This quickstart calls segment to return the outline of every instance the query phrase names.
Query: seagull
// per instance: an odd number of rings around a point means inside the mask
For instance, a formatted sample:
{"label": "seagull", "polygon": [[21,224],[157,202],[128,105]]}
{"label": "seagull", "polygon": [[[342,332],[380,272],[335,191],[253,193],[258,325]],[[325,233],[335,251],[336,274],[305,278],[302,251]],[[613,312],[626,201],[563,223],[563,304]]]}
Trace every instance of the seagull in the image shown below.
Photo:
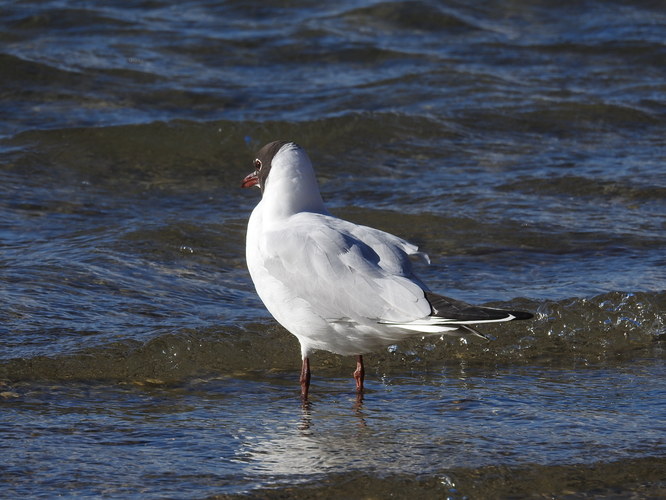
{"label": "seagull", "polygon": [[300,382],[302,399],[307,400],[311,376],[309,357],[314,350],[325,350],[339,355],[356,356],[356,369],[353,374],[358,395],[363,393],[365,375],[363,355],[417,335],[469,335],[485,337],[471,325],[529,319],[532,313],[471,305],[433,292],[414,274],[410,257],[419,257],[429,262],[427,255],[418,251],[418,247],[392,234],[335,217],[325,207],[311,162],[304,149],[291,141],[273,141],[261,147],[254,161],[254,171],[243,179],[241,188],[260,187],[262,197],[249,218],[246,240],[246,261],[256,291],[268,310],[276,320],[300,341],[302,360]]}

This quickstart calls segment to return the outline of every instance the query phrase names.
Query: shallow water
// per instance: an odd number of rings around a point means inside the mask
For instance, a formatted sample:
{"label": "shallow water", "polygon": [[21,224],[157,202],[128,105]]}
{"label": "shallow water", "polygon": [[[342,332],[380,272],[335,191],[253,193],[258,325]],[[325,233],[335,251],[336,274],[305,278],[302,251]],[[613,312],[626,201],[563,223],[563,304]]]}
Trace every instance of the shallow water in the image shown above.
{"label": "shallow water", "polygon": [[[238,496],[480,498],[557,496],[561,498],[664,497],[665,419],[664,347],[666,298],[666,115],[666,11],[659,2],[585,2],[576,6],[555,2],[342,2],[326,8],[310,2],[113,2],[81,4],[57,0],[7,3],[0,12],[0,69],[2,76],[0,136],[0,496],[187,498]],[[416,338],[367,356],[368,391],[360,402],[353,393],[352,360],[319,352],[313,359],[312,400],[304,407],[298,397],[299,348],[295,339],[273,322],[254,292],[244,262],[245,223],[260,194],[238,189],[258,146],[277,138],[294,139],[307,149],[317,169],[324,197],[334,214],[406,237],[432,257],[417,270],[432,289],[468,301],[534,310],[534,321],[483,328],[492,341]]]}
{"label": "shallow water", "polygon": [[[426,372],[378,369],[378,379],[372,377],[362,402],[350,393],[350,380],[333,376],[317,381],[311,402],[303,407],[295,396],[292,377],[284,372],[196,378],[170,384],[153,379],[112,384],[96,382],[35,382],[15,384],[10,402],[6,403],[2,418],[21,442],[5,448],[5,494],[22,496],[63,494],[132,497],[197,497],[262,490],[262,496],[301,486],[292,492],[307,497],[317,485],[333,485],[350,496],[358,492],[347,475],[368,477],[378,492],[408,478],[401,495],[429,484],[428,497],[494,497],[509,486],[516,488],[531,484],[533,494],[544,480],[554,492],[562,492],[573,480],[586,489],[586,472],[593,483],[608,484],[628,488],[642,487],[654,493],[663,492],[663,421],[655,423],[655,415],[663,414],[663,382],[646,388],[645,379],[664,380],[663,362],[645,361],[619,367],[564,368],[532,367],[488,369],[432,368]],[[506,484],[487,488],[499,475]],[[571,468],[562,478],[561,468]]]}

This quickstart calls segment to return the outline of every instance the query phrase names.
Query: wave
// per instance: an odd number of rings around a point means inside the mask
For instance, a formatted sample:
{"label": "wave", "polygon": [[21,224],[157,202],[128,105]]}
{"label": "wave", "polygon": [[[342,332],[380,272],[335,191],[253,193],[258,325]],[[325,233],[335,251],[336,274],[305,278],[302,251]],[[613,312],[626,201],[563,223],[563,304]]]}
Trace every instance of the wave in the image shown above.
{"label": "wave", "polygon": [[[252,491],[252,495],[268,499],[289,497],[294,499],[325,498],[341,498],[350,496],[377,497],[393,497],[398,490],[401,497],[429,498],[474,498],[479,500],[500,498],[561,497],[571,499],[642,498],[658,498],[664,493],[663,471],[666,461],[663,457],[648,457],[626,460],[605,462],[600,461],[585,465],[526,465],[519,467],[496,465],[477,468],[455,467],[434,475],[385,474],[381,475],[362,472],[331,474],[324,478],[277,488],[278,484]],[[246,498],[245,494],[236,498]]]}
{"label": "wave", "polygon": [[509,182],[497,188],[501,191],[519,192],[542,196],[568,196],[598,198],[609,200],[621,200],[627,202],[638,202],[657,201],[666,199],[666,187],[655,185],[638,185],[623,181],[596,179],[574,175],[565,175],[558,178],[541,179],[534,177],[526,177],[514,182]]}
{"label": "wave", "polygon": [[[427,370],[439,364],[492,365],[499,364],[561,364],[594,365],[663,356],[663,343],[666,338],[666,321],[662,312],[666,309],[666,291],[637,293],[611,292],[588,298],[574,298],[557,301],[535,301],[525,298],[495,305],[536,311],[535,320],[501,325],[490,325],[482,330],[491,337],[491,341],[431,337],[410,339],[398,345],[367,356],[368,363],[378,371],[403,370]],[[52,380],[102,380],[167,382],[211,373],[238,376],[259,376],[277,371],[294,372],[300,366],[299,349],[295,338],[272,321],[220,328],[215,327],[181,331],[159,335],[146,342],[128,340],[81,350],[72,354],[8,359],[0,362],[0,378],[8,381],[45,379]],[[331,375],[348,375],[351,360],[321,352],[316,354],[315,363]]]}
{"label": "wave", "polygon": [[370,6],[357,8],[344,12],[341,17],[353,25],[358,24],[367,29],[368,26],[378,27],[384,27],[391,30],[398,29],[413,31],[433,32],[439,34],[444,30],[448,32],[464,32],[481,29],[461,14],[450,9],[447,13],[443,7],[426,2],[418,1],[402,2],[380,2]]}

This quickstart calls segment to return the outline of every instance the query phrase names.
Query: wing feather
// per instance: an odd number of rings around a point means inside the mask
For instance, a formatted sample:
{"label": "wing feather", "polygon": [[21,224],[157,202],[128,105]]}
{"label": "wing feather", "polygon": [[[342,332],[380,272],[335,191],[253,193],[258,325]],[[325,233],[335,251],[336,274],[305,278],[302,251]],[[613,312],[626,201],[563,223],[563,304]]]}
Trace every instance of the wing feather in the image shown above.
{"label": "wing feather", "polygon": [[298,213],[274,229],[264,233],[261,244],[265,270],[284,287],[284,294],[305,300],[316,314],[328,320],[350,319],[354,321],[405,322],[428,316],[432,310],[425,296],[422,286],[412,272],[409,255],[417,253],[416,247],[396,237],[371,228],[356,225],[322,214]]}

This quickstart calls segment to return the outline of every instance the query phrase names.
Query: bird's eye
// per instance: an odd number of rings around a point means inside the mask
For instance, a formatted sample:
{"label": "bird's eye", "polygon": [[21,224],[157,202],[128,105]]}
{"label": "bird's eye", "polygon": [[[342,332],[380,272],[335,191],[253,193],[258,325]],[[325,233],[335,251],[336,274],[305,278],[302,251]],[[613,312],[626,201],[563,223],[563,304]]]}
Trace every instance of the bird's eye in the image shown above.
{"label": "bird's eye", "polygon": [[262,166],[262,164],[261,160],[257,159],[255,159],[254,164],[255,170],[260,171]]}

